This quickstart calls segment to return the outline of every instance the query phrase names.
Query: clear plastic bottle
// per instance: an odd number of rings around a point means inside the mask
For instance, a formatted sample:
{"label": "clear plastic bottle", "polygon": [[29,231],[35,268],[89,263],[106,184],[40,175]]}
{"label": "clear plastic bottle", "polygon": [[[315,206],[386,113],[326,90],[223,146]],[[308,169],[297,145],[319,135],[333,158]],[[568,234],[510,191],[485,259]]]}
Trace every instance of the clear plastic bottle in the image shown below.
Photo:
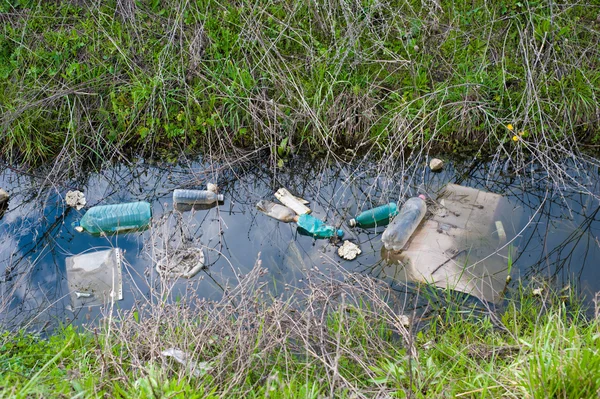
{"label": "clear plastic bottle", "polygon": [[206,190],[198,190],[176,189],[173,193],[173,201],[176,203],[190,204],[194,205],[199,204],[211,204],[219,201],[223,201],[224,198],[222,194],[216,194],[215,192]]}
{"label": "clear plastic bottle", "polygon": [[400,210],[399,214],[394,218],[383,234],[381,239],[386,249],[398,251],[402,250],[426,214],[427,209],[424,195],[419,195],[419,197],[413,197],[406,201]]}
{"label": "clear plastic bottle", "polygon": [[278,204],[265,200],[261,200],[256,204],[257,209],[266,215],[286,223],[291,222],[297,221],[298,217],[296,213],[291,209],[285,206]]}
{"label": "clear plastic bottle", "polygon": [[315,238],[330,238],[336,235],[341,239],[345,233],[341,230],[336,230],[335,227],[327,225],[322,221],[309,214],[303,214],[298,216],[298,220],[297,222],[299,229],[298,229],[301,234],[311,236]]}
{"label": "clear plastic bottle", "polygon": [[139,229],[147,226],[150,222],[152,213],[150,204],[144,201],[111,205],[96,206],[89,209],[80,221],[80,227],[91,233],[96,234],[104,232],[116,232],[124,230]]}
{"label": "clear plastic bottle", "polygon": [[362,212],[357,216],[349,221],[349,225],[353,227],[357,226],[367,228],[378,226],[382,226],[388,224],[390,219],[398,213],[397,204],[393,202]]}

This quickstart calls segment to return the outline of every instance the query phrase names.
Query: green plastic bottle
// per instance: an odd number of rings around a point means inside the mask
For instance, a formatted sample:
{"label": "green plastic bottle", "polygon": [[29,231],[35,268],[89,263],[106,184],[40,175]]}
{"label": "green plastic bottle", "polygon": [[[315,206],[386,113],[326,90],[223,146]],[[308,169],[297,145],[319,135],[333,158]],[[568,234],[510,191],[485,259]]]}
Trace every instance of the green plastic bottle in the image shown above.
{"label": "green plastic bottle", "polygon": [[357,226],[367,228],[387,225],[394,216],[398,214],[397,204],[391,201],[390,203],[365,211],[349,221],[349,225],[353,227]]}
{"label": "green plastic bottle", "polygon": [[93,234],[116,232],[125,230],[140,229],[149,225],[152,213],[151,206],[148,202],[140,201],[142,202],[136,202],[112,205],[96,206],[89,209],[80,221],[80,226],[88,232]]}

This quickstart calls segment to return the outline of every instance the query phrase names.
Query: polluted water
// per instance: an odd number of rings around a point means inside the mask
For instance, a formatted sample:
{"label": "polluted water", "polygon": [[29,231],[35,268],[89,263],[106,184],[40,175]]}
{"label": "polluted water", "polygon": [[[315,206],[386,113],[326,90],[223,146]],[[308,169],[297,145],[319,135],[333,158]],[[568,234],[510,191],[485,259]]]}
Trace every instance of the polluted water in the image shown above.
{"label": "polluted water", "polygon": [[[424,283],[462,291],[481,301],[500,302],[509,272],[515,282],[544,278],[560,287],[570,285],[590,297],[600,289],[600,274],[594,259],[600,259],[598,199],[600,181],[597,171],[586,171],[565,161],[564,170],[577,178],[588,193],[565,188],[557,195],[546,170],[532,163],[526,178],[508,173],[494,163],[447,160],[442,172],[432,173],[426,164],[414,162],[383,167],[376,163],[332,165],[324,161],[291,158],[284,169],[271,169],[267,163],[255,162],[230,167],[200,159],[176,165],[157,165],[140,162],[132,165],[111,165],[73,181],[48,182],[46,176],[5,169],[0,172],[0,186],[11,196],[0,224],[0,322],[9,327],[52,328],[67,320],[76,324],[92,322],[109,311],[110,300],[118,290],[112,286],[101,291],[73,285],[73,268],[67,269],[67,258],[119,248],[121,252],[121,299],[116,307],[123,310],[158,297],[174,300],[187,296],[216,301],[233,288],[241,277],[251,272],[259,256],[266,271],[265,286],[275,296],[305,287],[308,272],[337,279],[353,272],[375,278],[391,287],[398,295],[405,295],[408,287]],[[350,228],[348,221],[365,211],[395,202],[399,207],[420,193],[428,194],[427,213],[402,251],[386,250],[381,236],[388,225]],[[317,238],[297,222],[285,223],[267,216],[255,206],[260,200],[279,201],[275,195],[282,186],[301,203],[298,196],[310,202],[310,221],[319,220],[318,227],[329,226],[327,238]],[[124,234],[97,234],[100,222],[85,223],[84,216],[97,206],[145,202],[143,215],[134,223],[116,222],[119,227],[147,226]],[[205,187],[209,179],[218,183],[223,203],[187,205],[191,211],[179,211],[173,199],[174,191],[183,187]],[[187,278],[163,278],[156,266],[165,258],[181,257],[196,274]],[[88,208],[79,210],[67,206],[63,199],[72,186],[85,193]],[[362,252],[353,260],[342,259],[337,252],[343,245],[340,232]],[[78,234],[74,227],[84,223],[95,234]],[[84,305],[73,306],[74,300],[81,301]],[[86,304],[101,299],[103,304]]]}

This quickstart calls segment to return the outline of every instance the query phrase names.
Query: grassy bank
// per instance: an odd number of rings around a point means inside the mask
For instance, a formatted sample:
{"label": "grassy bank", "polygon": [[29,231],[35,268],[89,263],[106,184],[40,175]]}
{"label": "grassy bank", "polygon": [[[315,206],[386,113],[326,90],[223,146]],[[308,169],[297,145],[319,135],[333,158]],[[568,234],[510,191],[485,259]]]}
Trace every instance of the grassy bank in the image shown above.
{"label": "grassy bank", "polygon": [[[301,398],[341,397],[484,398],[597,398],[600,391],[600,328],[598,313],[590,319],[571,299],[552,294],[535,295],[532,289],[519,288],[500,313],[468,308],[455,294],[445,293],[443,307],[432,297],[425,312],[408,314],[410,323],[404,320],[389,291],[365,276],[349,276],[345,282],[328,280],[326,276],[308,276],[308,285],[288,299],[266,298],[261,281],[262,269],[258,265],[220,302],[197,300],[187,303],[146,305],[104,320],[99,327],[80,332],[69,327],[45,340],[26,334],[3,334],[0,339],[0,397],[118,397],[154,398],[165,397],[196,398],[238,397]],[[185,351],[194,365],[187,368],[160,354],[171,347]]]}
{"label": "grassy bank", "polygon": [[503,153],[572,154],[580,143],[594,142],[600,139],[598,97],[600,89],[600,7],[592,2],[487,1],[425,2],[418,0],[325,0],[264,2],[251,0],[143,1],[71,1],[1,0],[0,5],[0,117],[1,155],[5,160],[38,163],[64,156],[71,161],[113,159],[129,151],[152,157],[192,150],[228,154],[235,148],[272,149],[279,146],[282,153],[302,147],[348,154],[347,149],[389,155],[404,149],[441,148],[459,150],[465,147]]}

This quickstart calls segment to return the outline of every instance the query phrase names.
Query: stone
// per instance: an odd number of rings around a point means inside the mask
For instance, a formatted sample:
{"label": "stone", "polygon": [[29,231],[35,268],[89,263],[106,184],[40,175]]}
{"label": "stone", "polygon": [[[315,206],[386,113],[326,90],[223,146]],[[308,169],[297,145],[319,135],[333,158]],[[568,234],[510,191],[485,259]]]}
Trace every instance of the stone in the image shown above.
{"label": "stone", "polygon": [[442,169],[444,166],[444,165],[443,161],[437,158],[433,158],[430,162],[430,164],[429,165],[431,170],[435,172],[442,170]]}
{"label": "stone", "polygon": [[9,194],[4,190],[1,187],[0,189],[0,206],[3,205],[8,202],[9,198]]}
{"label": "stone", "polygon": [[81,192],[77,190],[73,191],[68,191],[65,198],[65,201],[68,206],[76,208],[78,210],[82,209],[86,204],[86,200],[84,194]]}
{"label": "stone", "polygon": [[348,260],[352,260],[354,259],[362,252],[358,245],[355,244],[347,240],[343,242],[343,245],[338,249],[338,253],[341,258]]}

